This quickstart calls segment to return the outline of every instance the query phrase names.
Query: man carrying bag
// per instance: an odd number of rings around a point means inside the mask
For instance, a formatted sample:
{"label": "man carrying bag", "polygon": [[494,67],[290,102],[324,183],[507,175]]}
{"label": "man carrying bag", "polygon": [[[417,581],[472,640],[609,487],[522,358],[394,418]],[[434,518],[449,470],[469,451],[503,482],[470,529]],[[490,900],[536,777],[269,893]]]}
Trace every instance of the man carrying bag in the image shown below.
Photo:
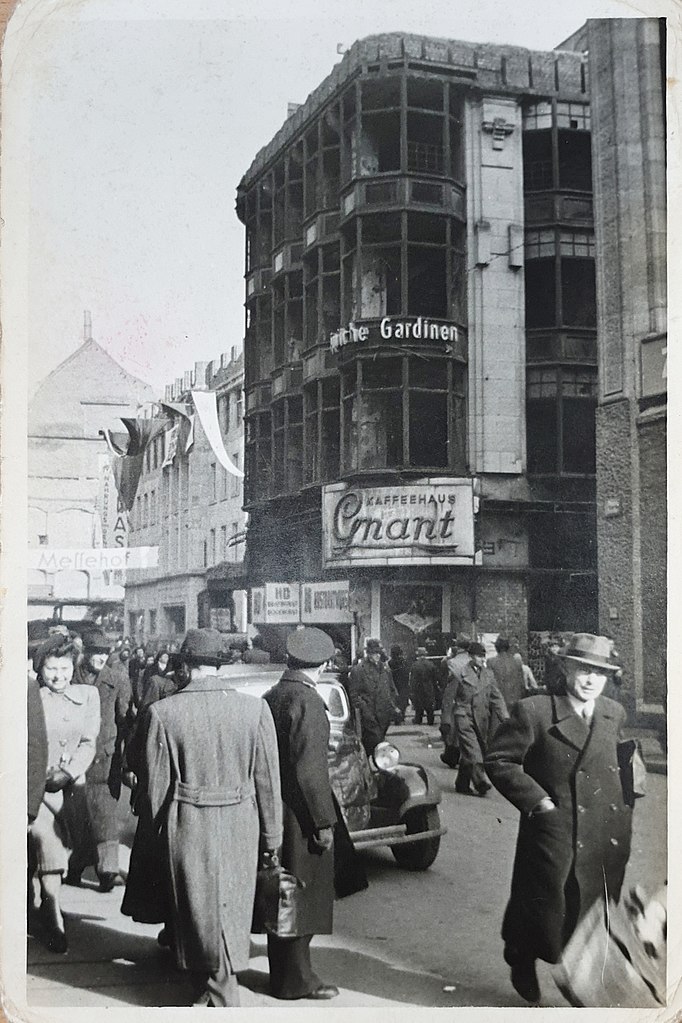
{"label": "man carrying bag", "polygon": [[317,628],[302,628],[292,633],[287,640],[288,667],[279,681],[264,697],[273,715],[278,742],[284,818],[282,867],[305,886],[296,890],[295,936],[285,938],[269,933],[267,938],[271,994],[280,999],[331,999],[339,993],[337,988],[322,982],[312,969],[309,945],[314,934],[332,933],[334,885],[333,829],[337,819],[328,773],[328,747],[330,730],[325,705],[316,688],[325,663],[334,656],[334,644],[327,634]]}

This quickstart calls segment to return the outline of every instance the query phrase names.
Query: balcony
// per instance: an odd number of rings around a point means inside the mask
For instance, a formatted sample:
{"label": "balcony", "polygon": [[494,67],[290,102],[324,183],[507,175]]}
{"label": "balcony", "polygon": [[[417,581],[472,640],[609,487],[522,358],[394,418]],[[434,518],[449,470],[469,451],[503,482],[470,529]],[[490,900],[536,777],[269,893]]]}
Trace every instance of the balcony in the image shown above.
{"label": "balcony", "polygon": [[300,269],[303,246],[302,242],[284,244],[275,254],[273,258],[272,273],[273,277],[281,273],[290,271]]}
{"label": "balcony", "polygon": [[272,276],[272,270],[268,268],[261,268],[253,272],[247,276],[246,287],[247,301],[260,295],[266,292],[269,286]]}
{"label": "balcony", "polygon": [[527,333],[526,342],[526,364],[551,363],[575,363],[597,365],[597,344],[596,331],[582,333],[574,332],[566,332],[550,334],[545,332],[532,332]]}
{"label": "balcony", "polygon": [[325,244],[338,238],[339,221],[340,217],[338,211],[333,211],[335,212],[318,214],[305,229],[305,235],[304,248],[306,251],[310,249],[315,245]]}
{"label": "balcony", "polygon": [[593,197],[584,193],[574,194],[547,192],[543,194],[525,195],[525,220],[527,226],[542,223],[564,223],[591,226],[593,222]]}
{"label": "balcony", "polygon": [[357,180],[341,197],[341,217],[344,219],[354,213],[396,208],[407,208],[432,212],[436,211],[465,220],[464,188],[447,181],[439,181],[395,174]]}

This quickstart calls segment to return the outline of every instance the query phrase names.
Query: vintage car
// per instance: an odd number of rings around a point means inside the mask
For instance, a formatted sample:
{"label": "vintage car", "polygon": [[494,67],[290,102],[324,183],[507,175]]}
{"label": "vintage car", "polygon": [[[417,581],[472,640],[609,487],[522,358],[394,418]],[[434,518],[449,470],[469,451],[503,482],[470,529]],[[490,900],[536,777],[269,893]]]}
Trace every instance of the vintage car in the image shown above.
{"label": "vintage car", "polygon": [[[425,870],[435,861],[445,828],[441,826],[438,806],[442,798],[438,784],[422,765],[401,762],[399,750],[389,741],[379,744],[369,759],[362,747],[345,688],[334,674],[325,674],[317,687],[325,703],[330,723],[329,766],[330,781],[356,849],[388,846],[400,866],[413,871]],[[276,682],[283,669],[281,665],[252,665],[234,664],[221,670],[241,693],[262,697]]]}

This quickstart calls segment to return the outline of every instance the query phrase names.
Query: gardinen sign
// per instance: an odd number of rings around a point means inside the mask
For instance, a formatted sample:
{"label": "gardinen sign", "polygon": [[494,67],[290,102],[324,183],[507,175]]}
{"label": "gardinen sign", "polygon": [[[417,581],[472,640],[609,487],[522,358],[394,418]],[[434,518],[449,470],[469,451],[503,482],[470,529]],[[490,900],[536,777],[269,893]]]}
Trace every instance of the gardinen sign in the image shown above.
{"label": "gardinen sign", "polygon": [[352,487],[345,484],[333,484],[323,489],[323,562],[325,566],[340,565],[431,564],[472,564],[474,557],[474,480],[430,478],[410,485],[371,487]]}

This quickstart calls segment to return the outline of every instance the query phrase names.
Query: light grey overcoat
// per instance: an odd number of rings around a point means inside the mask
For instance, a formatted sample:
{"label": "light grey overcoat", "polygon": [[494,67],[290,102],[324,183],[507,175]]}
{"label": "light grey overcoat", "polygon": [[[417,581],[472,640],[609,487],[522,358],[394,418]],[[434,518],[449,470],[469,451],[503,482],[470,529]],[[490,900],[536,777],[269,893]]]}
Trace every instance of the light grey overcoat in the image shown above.
{"label": "light grey overcoat", "polygon": [[223,677],[202,676],[174,695],[150,706],[146,744],[146,792],[154,825],[159,828],[160,847],[168,870],[171,920],[175,938],[177,963],[182,969],[211,971],[218,967],[221,941],[224,937],[233,973],[247,968],[258,856],[259,838],[267,849],[279,847],[282,839],[282,813],[277,740],[271,712],[264,700],[235,692]]}

